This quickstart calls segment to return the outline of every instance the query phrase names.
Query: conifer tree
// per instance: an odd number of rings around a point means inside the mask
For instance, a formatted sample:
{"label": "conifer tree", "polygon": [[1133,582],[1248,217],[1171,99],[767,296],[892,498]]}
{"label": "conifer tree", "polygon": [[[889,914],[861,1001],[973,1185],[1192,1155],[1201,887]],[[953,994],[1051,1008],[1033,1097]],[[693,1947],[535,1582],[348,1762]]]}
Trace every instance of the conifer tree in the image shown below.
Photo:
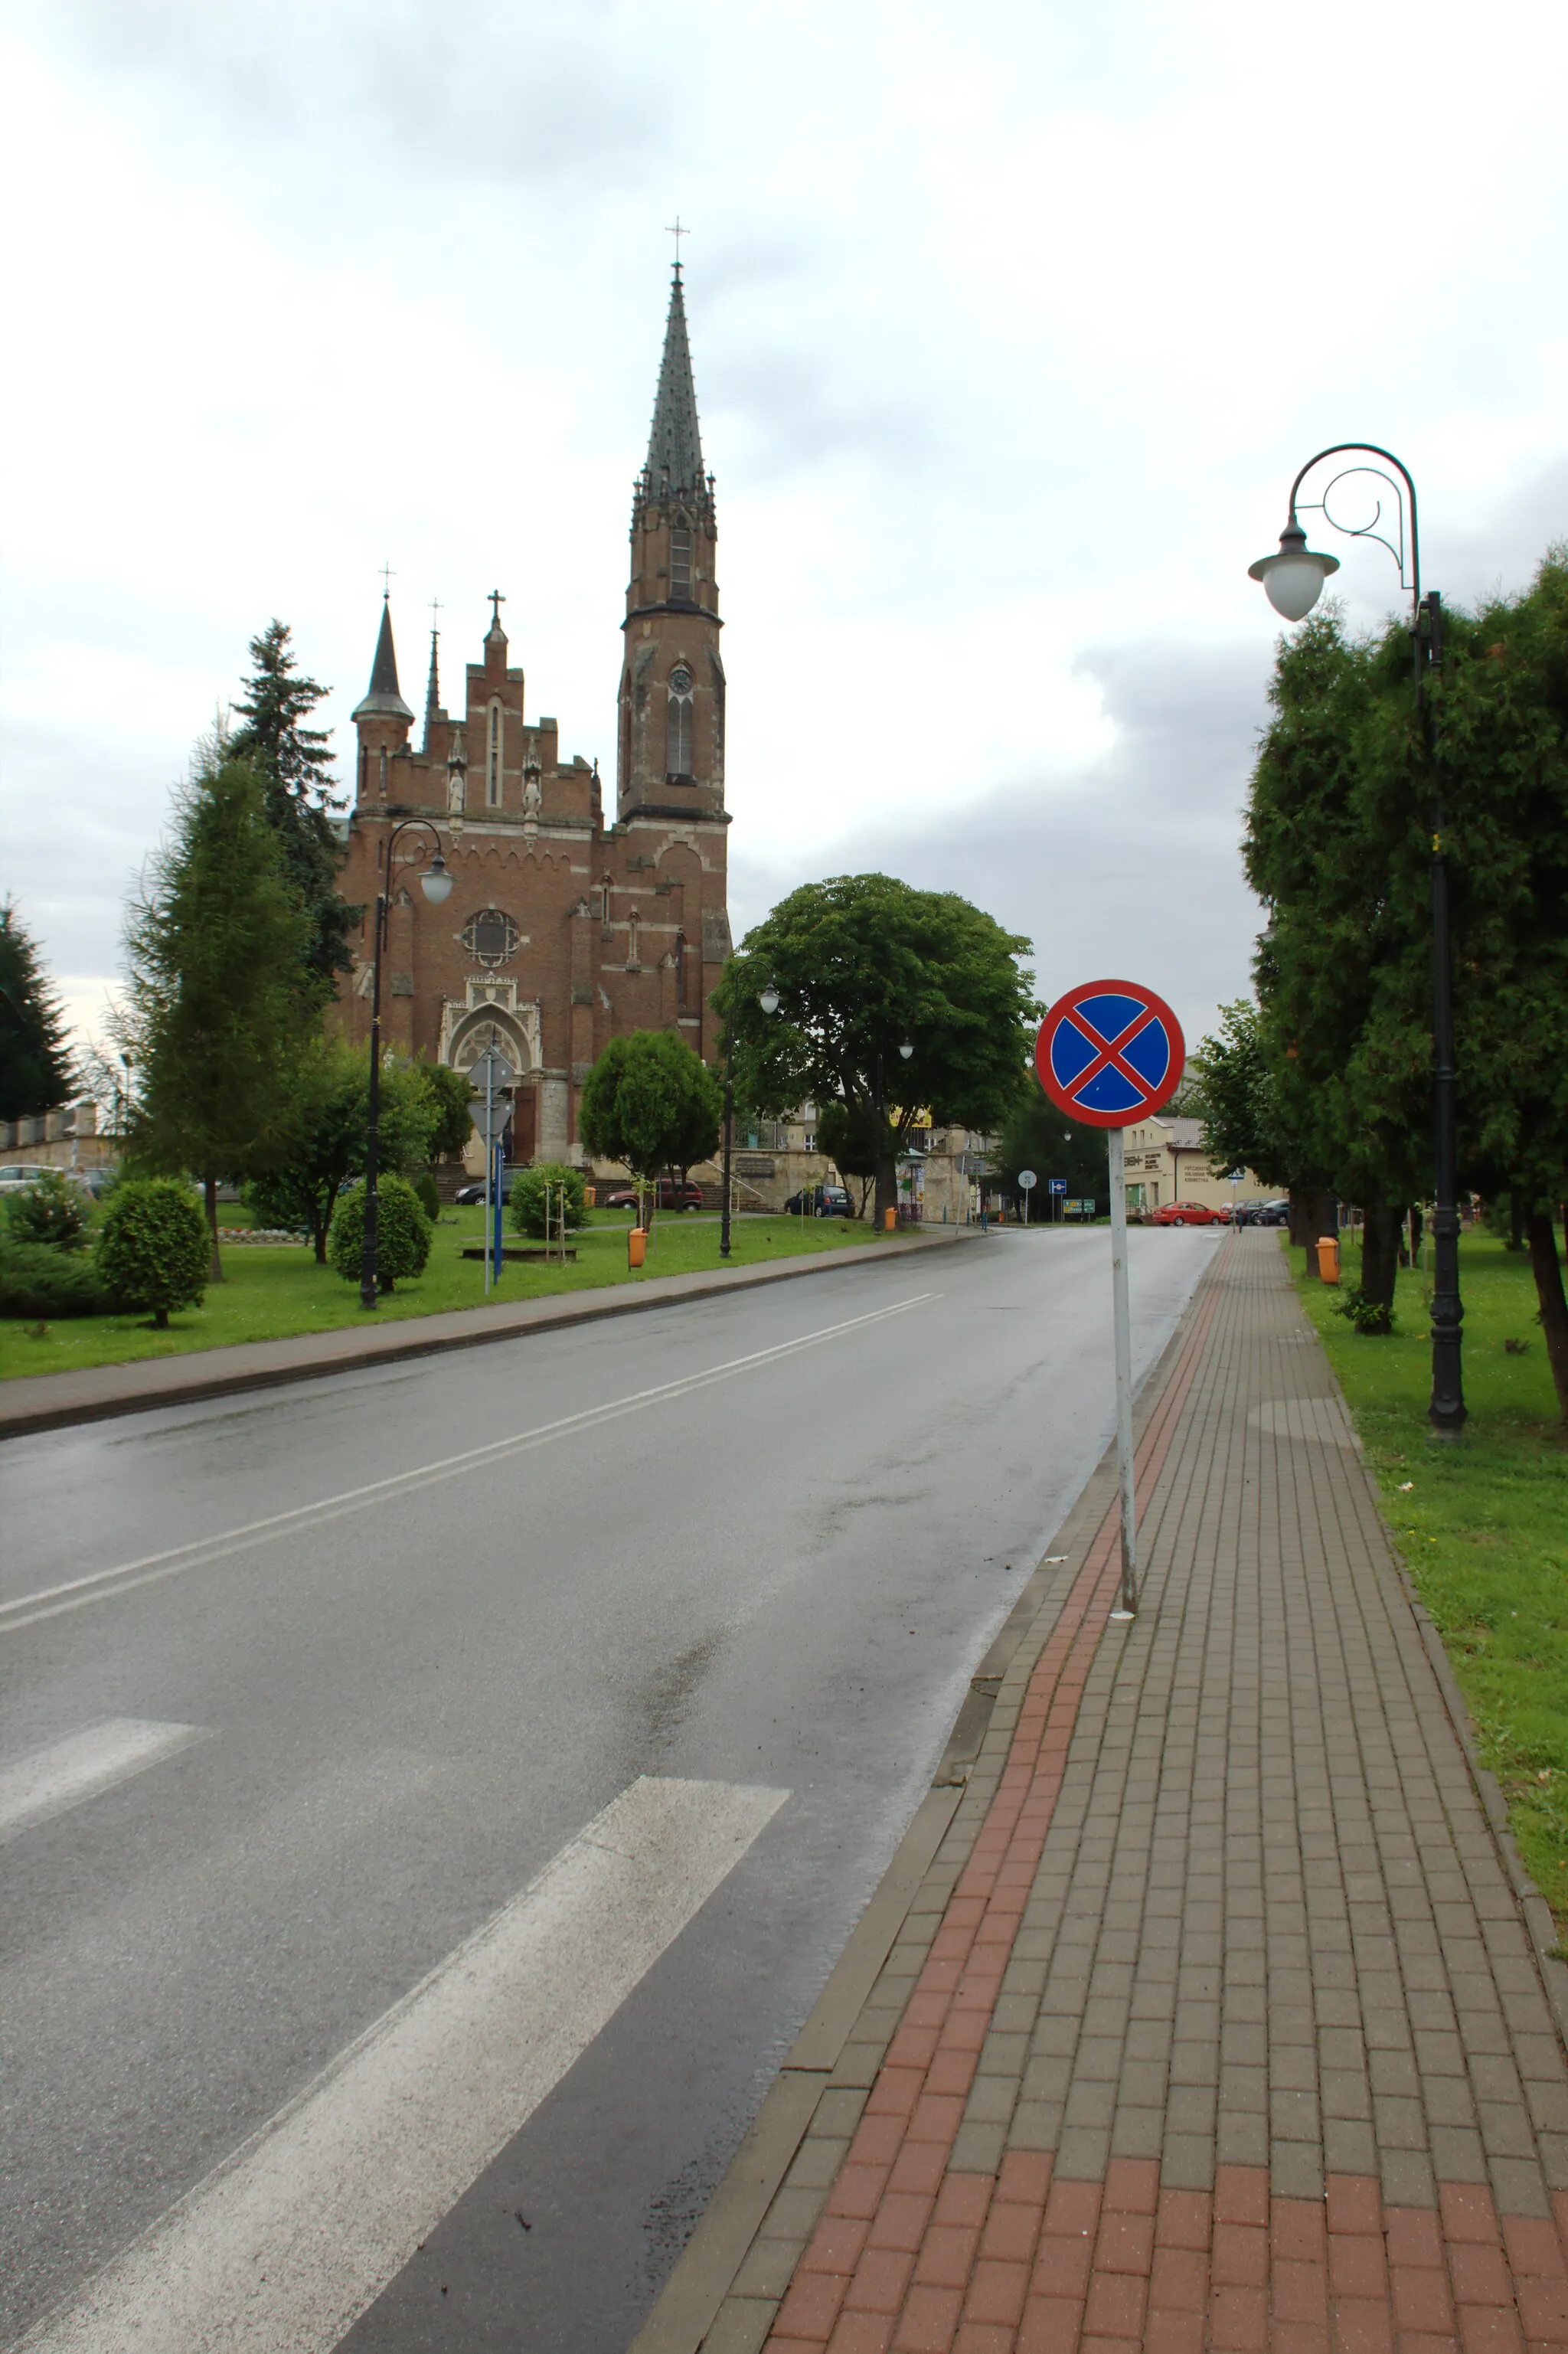
{"label": "conifer tree", "polygon": [[222,1280],[216,1237],[218,1182],[265,1169],[284,1158],[291,1140],[299,1063],[319,1019],[318,997],[301,973],[310,921],[291,884],[278,836],[266,816],[263,782],[250,762],[235,759],[217,739],[203,748],[191,779],[177,797],[173,837],[156,856],[126,925],[127,991],[120,1027],[139,1075],[138,1098],[128,1140],[128,1158],[143,1171],[200,1177],[213,1240],[213,1280]]}
{"label": "conifer tree", "polygon": [[72,1083],[65,1020],[42,969],[36,943],[18,919],[14,904],[8,899],[0,909],[0,1119],[16,1121],[53,1108],[65,1100]]}
{"label": "conifer tree", "polygon": [[312,923],[303,961],[324,998],[332,994],[335,975],[352,968],[346,935],[359,914],[340,897],[335,882],[343,854],[327,813],[342,805],[334,794],[328,751],[330,732],[306,724],[328,690],[299,671],[288,626],[274,618],[249,645],[254,669],[237,709],[244,723],[227,747],[232,757],[250,761],[262,779],[267,817],[278,833],[289,879]]}

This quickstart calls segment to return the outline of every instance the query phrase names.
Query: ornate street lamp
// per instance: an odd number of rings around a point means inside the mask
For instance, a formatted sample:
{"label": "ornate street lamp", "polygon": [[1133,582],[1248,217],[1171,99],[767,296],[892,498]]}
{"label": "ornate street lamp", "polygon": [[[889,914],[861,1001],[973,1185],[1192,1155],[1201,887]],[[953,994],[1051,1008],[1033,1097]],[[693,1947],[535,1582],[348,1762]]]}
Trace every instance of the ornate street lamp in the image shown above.
{"label": "ornate street lamp", "polygon": [[[1457,1436],[1467,1419],[1462,1382],[1462,1304],[1459,1287],[1456,1087],[1447,880],[1442,841],[1442,798],[1427,674],[1442,665],[1442,612],[1440,592],[1421,588],[1416,492],[1410,472],[1396,456],[1376,445],[1348,442],[1322,450],[1301,468],[1293,482],[1278,553],[1257,560],[1248,568],[1285,620],[1300,620],[1310,611],[1339,559],[1309,549],[1298,513],[1315,510],[1345,536],[1373,538],[1390,551],[1399,567],[1401,585],[1411,593],[1414,674],[1418,714],[1430,775],[1433,801],[1430,868],[1433,935],[1434,1003],[1435,1285],[1432,1310],[1432,1384],[1428,1418],[1440,1435]],[[1383,502],[1377,501],[1371,521],[1356,527],[1338,521],[1329,504],[1338,484],[1354,473],[1383,480],[1394,493],[1397,535],[1392,539],[1379,529]],[[1380,465],[1358,465],[1339,471],[1316,502],[1301,503],[1298,495],[1304,478],[1320,462],[1341,453],[1374,458],[1395,469],[1397,481]],[[1408,564],[1404,526],[1408,510]]]}
{"label": "ornate street lamp", "polygon": [[450,896],[453,879],[441,854],[440,832],[430,820],[409,817],[396,826],[386,843],[385,888],[377,890],[374,912],[374,938],[365,1215],[360,1291],[362,1310],[373,1310],[377,1307],[378,1133],[380,1052],[380,993],[382,951],[388,923],[394,852],[400,836],[410,831],[423,831],[434,840],[435,851],[429,865],[419,877],[426,900],[438,907]]}

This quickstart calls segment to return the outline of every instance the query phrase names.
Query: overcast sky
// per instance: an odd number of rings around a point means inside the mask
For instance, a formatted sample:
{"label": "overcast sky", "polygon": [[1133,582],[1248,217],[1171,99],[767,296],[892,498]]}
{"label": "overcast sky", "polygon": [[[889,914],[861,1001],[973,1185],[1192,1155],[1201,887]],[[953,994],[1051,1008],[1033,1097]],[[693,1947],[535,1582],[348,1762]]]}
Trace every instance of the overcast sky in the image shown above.
{"label": "overcast sky", "polygon": [[[964,893],[1033,939],[1043,995],[1106,971],[1150,981],[1198,1034],[1246,983],[1255,916],[1235,841],[1275,631],[1246,564],[1275,546],[1291,475],[1317,447],[1363,434],[1399,451],[1421,489],[1425,578],[1456,599],[1524,582],[1547,541],[1568,533],[1563,116],[1568,10],[1527,0],[1490,5],[1107,0],[623,5],[623,0],[0,0],[6,364],[0,385],[0,868],[79,1018],[90,1024],[117,969],[120,909],[198,733],[238,687],[249,636],[277,614],[323,683],[344,771],[388,561],[404,694],[422,704],[431,598],[440,598],[450,703],[499,585],[530,711],[559,716],[564,746],[611,768],[630,483],[646,443],[678,209],[706,460],[716,474],[730,705],[731,906],[737,934],[798,882],[867,865]],[[1371,623],[1399,600],[1394,567],[1377,547],[1334,541],[1350,612]]]}

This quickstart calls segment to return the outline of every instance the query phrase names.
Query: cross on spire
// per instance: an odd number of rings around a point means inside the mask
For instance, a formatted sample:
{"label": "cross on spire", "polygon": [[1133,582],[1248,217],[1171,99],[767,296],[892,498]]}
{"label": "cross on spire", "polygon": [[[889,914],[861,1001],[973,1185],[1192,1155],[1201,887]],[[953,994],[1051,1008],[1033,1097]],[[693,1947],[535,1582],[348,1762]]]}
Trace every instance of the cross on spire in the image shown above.
{"label": "cross on spire", "polygon": [[437,632],[439,629],[439,613],[442,608],[440,599],[432,599],[429,606],[432,615],[432,632]]}
{"label": "cross on spire", "polygon": [[389,585],[390,578],[395,576],[392,568],[387,562],[380,567],[384,583],[384,600],[389,601]]}
{"label": "cross on spire", "polygon": [[681,222],[678,212],[673,223],[666,226],[666,233],[671,234],[674,239],[675,250],[675,267],[678,271],[681,266],[680,254],[680,244],[683,237],[689,237],[693,232]]}
{"label": "cross on spire", "polygon": [[493,630],[499,632],[501,629],[499,608],[500,603],[507,600],[502,591],[493,589],[489,594],[493,604]]}

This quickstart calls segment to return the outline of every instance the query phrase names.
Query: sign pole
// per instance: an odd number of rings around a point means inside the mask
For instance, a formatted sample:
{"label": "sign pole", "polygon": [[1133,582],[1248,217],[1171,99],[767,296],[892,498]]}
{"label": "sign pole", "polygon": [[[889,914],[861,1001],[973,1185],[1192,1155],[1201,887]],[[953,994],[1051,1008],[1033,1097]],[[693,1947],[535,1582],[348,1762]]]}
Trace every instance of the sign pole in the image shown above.
{"label": "sign pole", "polygon": [[1138,1596],[1137,1536],[1130,1334],[1124,1131],[1118,1127],[1107,1130],[1111,1225],[1115,1378],[1121,1565],[1120,1604],[1111,1616],[1128,1619],[1135,1614]]}
{"label": "sign pole", "polygon": [[492,1283],[491,1262],[491,1209],[493,1175],[493,1064],[487,1056],[485,1071],[486,1102],[485,1134],[484,1255],[483,1290],[488,1297]]}

